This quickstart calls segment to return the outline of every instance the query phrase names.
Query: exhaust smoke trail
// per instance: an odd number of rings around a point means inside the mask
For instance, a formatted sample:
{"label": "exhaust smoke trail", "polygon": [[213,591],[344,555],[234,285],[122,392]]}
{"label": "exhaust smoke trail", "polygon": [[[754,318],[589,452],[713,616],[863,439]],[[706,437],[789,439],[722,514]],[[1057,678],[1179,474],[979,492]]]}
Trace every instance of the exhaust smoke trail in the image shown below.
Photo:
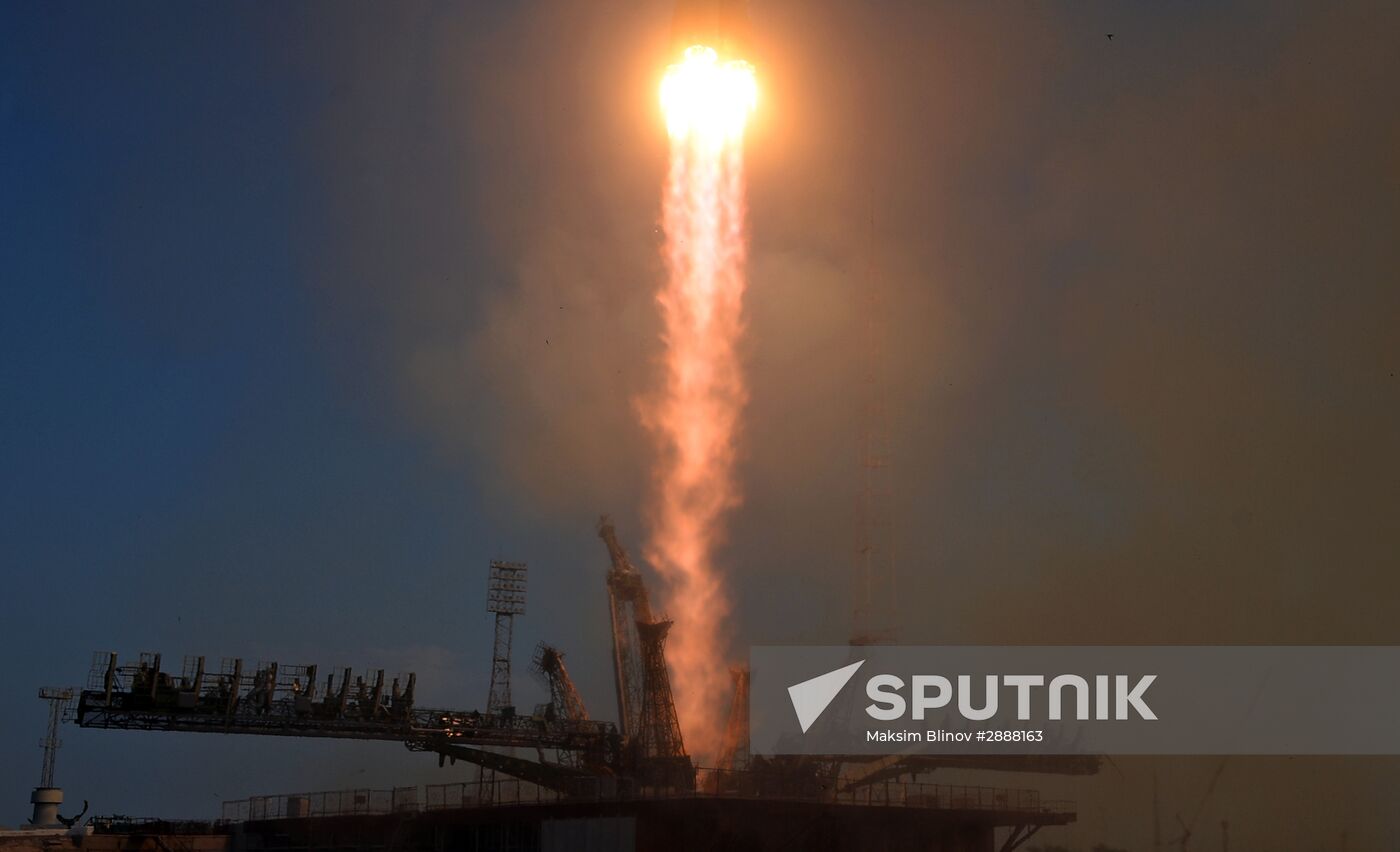
{"label": "exhaust smoke trail", "polygon": [[720,709],[727,705],[730,682],[724,624],[731,605],[713,554],[724,538],[724,514],[742,501],[734,471],[741,416],[748,395],[737,349],[742,330],[742,299],[745,286],[745,212],[742,146],[745,121],[757,102],[757,87],[752,67],[741,61],[720,62],[713,49],[698,46],[687,49],[681,62],[670,67],[661,85],[661,99],[671,141],[671,160],[662,199],[667,279],[657,296],[664,327],[663,383],[658,393],[643,404],[643,421],[659,447],[647,558],[667,582],[666,610],[675,623],[668,648],[678,715],[689,753],[705,758],[716,755],[724,735]]}

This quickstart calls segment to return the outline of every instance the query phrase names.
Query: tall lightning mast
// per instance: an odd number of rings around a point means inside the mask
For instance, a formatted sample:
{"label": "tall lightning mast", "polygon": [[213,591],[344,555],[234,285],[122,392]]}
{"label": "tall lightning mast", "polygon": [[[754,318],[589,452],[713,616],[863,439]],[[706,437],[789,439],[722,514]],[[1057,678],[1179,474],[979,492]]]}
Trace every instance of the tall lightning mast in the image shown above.
{"label": "tall lightning mast", "polygon": [[513,705],[511,697],[511,647],[514,615],[525,613],[527,566],[523,563],[499,561],[491,561],[486,610],[495,614],[495,634],[488,706],[488,712],[497,713]]}
{"label": "tall lightning mast", "polygon": [[64,822],[57,812],[63,801],[63,791],[54,785],[55,767],[57,753],[62,744],[59,735],[59,726],[75,695],[75,691],[70,688],[40,688],[38,696],[49,703],[49,716],[45,739],[39,740],[44,753],[39,786],[33,790],[30,800],[34,808],[30,823],[35,826],[55,826]]}
{"label": "tall lightning mast", "polygon": [[57,753],[62,744],[59,735],[59,727],[65,708],[74,697],[74,690],[70,688],[40,688],[39,697],[49,702],[50,708],[47,735],[40,743],[44,753],[40,784],[44,788],[52,788],[54,784],[55,765]]}

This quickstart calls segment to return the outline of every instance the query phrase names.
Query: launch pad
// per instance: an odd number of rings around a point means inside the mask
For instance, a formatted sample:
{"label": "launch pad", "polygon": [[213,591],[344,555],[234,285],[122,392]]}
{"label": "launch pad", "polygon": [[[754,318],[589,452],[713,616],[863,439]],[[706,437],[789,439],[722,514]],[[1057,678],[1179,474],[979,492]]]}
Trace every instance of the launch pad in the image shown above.
{"label": "launch pad", "polygon": [[[493,657],[491,698],[500,706],[490,712],[418,707],[417,676],[343,670],[325,673],[316,666],[224,659],[215,670],[201,657],[186,657],[179,675],[164,671],[160,654],[145,654],[123,665],[112,652],[95,655],[87,686],[79,694],[73,719],[84,728],[330,738],[402,742],[409,750],[437,754],[440,764],[461,761],[481,767],[476,782],[396,789],[261,797],[226,803],[222,824],[242,826],[232,834],[253,848],[333,849],[351,832],[364,849],[389,836],[396,848],[442,849],[446,837],[474,838],[465,848],[480,848],[483,836],[515,832],[523,849],[561,848],[549,838],[622,831],[631,840],[617,849],[713,848],[716,835],[733,839],[725,848],[763,848],[813,832],[833,849],[917,848],[990,850],[993,828],[1009,828],[1008,852],[1044,826],[1069,824],[1076,816],[1068,802],[1042,802],[1035,790],[923,783],[928,772],[953,768],[1088,775],[1098,770],[1097,758],[987,755],[768,758],[748,755],[748,671],[737,667],[719,766],[697,767],[686,749],[671,694],[665,643],[672,622],[653,613],[646,582],[605,516],[598,529],[611,563],[606,578],[619,724],[590,718],[557,647],[539,645],[531,668],[547,687],[549,700],[525,714],[499,700],[509,692],[509,660],[502,658],[500,636]],[[523,577],[523,564],[493,563],[492,582],[498,586],[503,565]],[[524,611],[523,584],[508,609]],[[538,759],[519,757],[514,749],[531,750]]]}

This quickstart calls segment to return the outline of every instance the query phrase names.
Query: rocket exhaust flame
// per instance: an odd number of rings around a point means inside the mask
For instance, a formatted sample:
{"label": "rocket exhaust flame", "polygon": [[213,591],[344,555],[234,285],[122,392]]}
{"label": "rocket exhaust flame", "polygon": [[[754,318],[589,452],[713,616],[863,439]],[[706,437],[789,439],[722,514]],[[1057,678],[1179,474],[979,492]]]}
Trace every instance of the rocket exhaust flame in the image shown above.
{"label": "rocket exhaust flame", "polygon": [[714,756],[722,745],[723,723],[717,708],[725,707],[729,682],[724,624],[731,606],[713,554],[724,538],[724,515],[741,501],[734,471],[741,413],[748,397],[737,348],[742,329],[742,299],[745,286],[745,214],[742,139],[746,119],[758,100],[753,68],[741,61],[720,62],[714,50],[696,45],[686,50],[681,62],[669,68],[659,92],[671,141],[670,165],[662,201],[667,279],[657,297],[664,325],[664,377],[660,391],[643,404],[643,420],[659,446],[647,557],[667,582],[666,608],[675,625],[668,651],[679,718],[689,752],[699,756]]}
{"label": "rocket exhaust flame", "polygon": [[758,90],[752,66],[741,60],[720,61],[715,51],[709,47],[693,46],[685,51],[681,62],[669,68],[661,84],[660,97],[671,139],[688,140],[691,136],[713,148],[728,144],[740,145],[747,118],[757,104]]}

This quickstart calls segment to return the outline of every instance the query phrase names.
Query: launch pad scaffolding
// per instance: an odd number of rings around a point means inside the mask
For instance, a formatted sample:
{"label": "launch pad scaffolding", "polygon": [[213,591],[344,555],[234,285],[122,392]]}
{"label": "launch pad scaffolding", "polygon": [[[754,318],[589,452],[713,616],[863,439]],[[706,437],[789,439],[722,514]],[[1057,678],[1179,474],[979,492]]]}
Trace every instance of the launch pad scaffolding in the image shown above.
{"label": "launch pad scaffolding", "polygon": [[[611,561],[607,579],[619,724],[591,719],[556,647],[540,643],[531,667],[549,688],[550,700],[527,715],[516,712],[510,697],[510,647],[513,616],[524,613],[526,568],[523,563],[491,562],[487,609],[497,617],[488,712],[418,707],[414,673],[387,678],[383,669],[356,674],[348,668],[328,672],[321,682],[318,666],[224,659],[214,672],[202,657],[185,657],[179,676],[163,671],[160,654],[142,653],[135,662],[119,664],[115,652],[95,655],[88,685],[78,696],[76,722],[86,728],[230,733],[398,741],[411,750],[437,754],[441,764],[463,760],[510,779],[516,793],[527,789],[540,802],[611,800],[622,798],[772,798],[793,801],[956,809],[987,808],[1003,811],[1023,842],[1030,827],[1074,819],[1015,793],[979,792],[977,802],[954,790],[996,790],[915,784],[919,773],[944,767],[1089,775],[1099,770],[1097,757],[965,755],[858,758],[834,756],[783,759],[751,758],[748,754],[748,670],[734,669],[734,693],[719,768],[697,770],[685,748],[673,698],[664,647],[672,622],[653,614],[645,584],[605,515],[598,527]],[[517,748],[532,750],[539,759],[529,760],[505,751]],[[473,795],[497,797],[503,788],[477,789]]]}
{"label": "launch pad scaffolding", "polygon": [[261,796],[223,802],[221,819],[234,822],[528,805],[540,805],[584,801],[607,802],[737,797],[812,801],[840,805],[1006,813],[1043,818],[1050,825],[1073,818],[1075,804],[1066,800],[1044,800],[1036,790],[984,786],[889,782],[826,796],[813,796],[810,791],[784,787],[778,778],[714,769],[700,769],[704,783],[686,792],[673,787],[644,785],[635,779],[599,779],[571,795],[510,777],[490,775],[478,781],[425,785],[422,797],[417,786],[382,789],[357,789]]}

